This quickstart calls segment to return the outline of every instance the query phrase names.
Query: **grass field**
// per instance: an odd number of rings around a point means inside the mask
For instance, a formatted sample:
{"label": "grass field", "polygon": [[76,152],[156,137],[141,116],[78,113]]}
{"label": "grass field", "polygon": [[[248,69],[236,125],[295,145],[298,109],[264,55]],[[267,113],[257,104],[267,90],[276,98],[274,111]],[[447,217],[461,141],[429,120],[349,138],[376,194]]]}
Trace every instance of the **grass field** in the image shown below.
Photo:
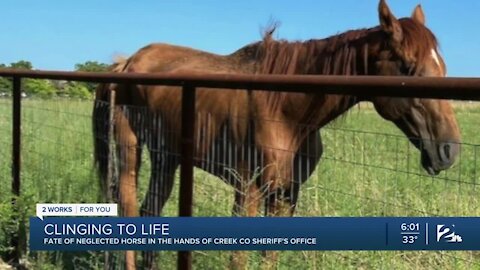
{"label": "grass field", "polygon": [[[426,175],[419,165],[419,153],[393,125],[382,120],[370,106],[362,105],[362,109],[354,108],[346,118],[337,121],[322,131],[325,150],[321,163],[311,178],[302,188],[296,216],[480,216],[480,150],[480,104],[456,103],[455,105],[464,143],[458,163],[451,169],[434,178]],[[19,202],[23,219],[33,216],[36,202],[96,202],[101,200],[98,182],[93,166],[91,123],[91,102],[59,100],[53,101],[25,100],[22,114],[23,120],[22,195]],[[278,269],[480,269],[480,254],[473,252],[281,252]],[[15,231],[18,224],[12,223],[10,197],[11,104],[8,100],[0,99],[0,204],[0,255],[9,250],[8,235]],[[234,191],[218,179],[201,171],[195,170],[195,216],[230,216]],[[30,252],[27,258],[33,269],[102,269],[102,257],[100,253],[90,252],[78,253]],[[228,269],[230,252],[194,252],[194,269]],[[174,252],[164,252],[159,259],[164,269],[176,269]],[[174,217],[177,213],[178,185],[163,214]],[[145,155],[146,162],[141,171],[141,194],[145,193],[149,168]],[[252,253],[249,262],[250,268],[257,269],[261,258],[260,253]]]}

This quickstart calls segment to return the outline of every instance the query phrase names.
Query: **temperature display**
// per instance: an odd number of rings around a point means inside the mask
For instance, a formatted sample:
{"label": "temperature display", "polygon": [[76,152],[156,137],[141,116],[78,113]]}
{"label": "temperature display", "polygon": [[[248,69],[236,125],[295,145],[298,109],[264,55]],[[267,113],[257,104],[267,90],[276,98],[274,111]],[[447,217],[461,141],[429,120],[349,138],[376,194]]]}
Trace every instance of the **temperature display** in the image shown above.
{"label": "temperature display", "polygon": [[420,224],[418,223],[402,223],[400,227],[402,239],[402,243],[405,244],[412,244],[416,243],[419,238],[420,232]]}

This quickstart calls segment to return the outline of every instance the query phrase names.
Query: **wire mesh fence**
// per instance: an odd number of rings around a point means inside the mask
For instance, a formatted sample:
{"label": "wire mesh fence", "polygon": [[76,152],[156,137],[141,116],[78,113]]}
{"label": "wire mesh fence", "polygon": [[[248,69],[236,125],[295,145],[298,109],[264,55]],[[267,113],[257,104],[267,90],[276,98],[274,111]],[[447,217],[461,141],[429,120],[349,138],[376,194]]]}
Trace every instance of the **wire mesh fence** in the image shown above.
{"label": "wire mesh fence", "polygon": [[[365,108],[358,111],[353,110],[347,117],[322,130],[323,154],[320,164],[312,176],[300,190],[300,197],[296,211],[296,216],[475,216],[479,215],[478,202],[478,161],[479,141],[475,131],[480,114],[477,105],[456,104],[457,117],[462,129],[463,142],[457,163],[451,168],[435,177],[429,176],[420,165],[420,152],[394,126],[381,119],[372,108]],[[478,253],[474,252],[301,252],[282,252],[280,258],[281,267],[289,268],[294,267],[317,269],[360,268],[371,268],[420,269],[457,267],[462,268],[478,267]],[[219,184],[200,172],[196,179],[196,215],[205,215],[209,208],[209,194],[220,189]],[[213,261],[222,261],[224,265],[228,265],[229,256],[219,252],[198,252],[195,256]],[[231,205],[232,188],[224,184],[221,193],[228,195],[223,200],[215,196],[215,201],[224,205]],[[250,259],[250,266],[254,269],[262,260],[254,253]],[[219,208],[216,202],[215,214],[228,215],[230,209],[226,207]],[[209,186],[207,191],[201,191],[202,187]]]}
{"label": "wire mesh fence", "polygon": [[[2,243],[0,252],[5,255],[13,248],[9,242],[13,230],[17,231],[18,226],[27,226],[28,233],[28,218],[35,215],[35,204],[39,202],[55,202],[59,203],[78,202],[96,202],[102,200],[99,191],[99,183],[93,166],[92,155],[91,112],[91,101],[79,101],[67,99],[51,99],[47,100],[30,98],[25,98],[22,103],[22,175],[21,196],[16,200],[20,210],[17,214],[12,209],[10,189],[11,184],[12,122],[12,109],[11,98],[0,99],[0,111],[1,155],[0,176],[2,187],[0,215],[2,217],[0,238]],[[26,265],[33,269],[39,269],[51,267],[60,269],[87,268],[101,268],[99,263],[103,258],[103,254],[96,252],[75,253],[45,252],[28,252],[23,260]],[[13,218],[14,213],[20,217]]]}
{"label": "wire mesh fence", "polygon": [[[304,169],[290,172],[292,178],[303,179],[310,175],[304,171],[312,171],[312,175],[300,188],[294,216],[479,216],[478,206],[480,175],[480,142],[476,130],[480,122],[480,106],[476,103],[456,103],[455,107],[462,134],[462,145],[457,163],[450,169],[434,177],[427,175],[420,165],[420,153],[396,127],[381,119],[372,107],[362,105],[361,109],[354,109],[344,118],[338,120],[321,131],[321,150],[318,134],[312,134],[312,144],[299,154],[305,158],[297,160],[291,165]],[[103,202],[101,185],[93,166],[92,101],[24,99],[22,107],[22,203],[25,217],[34,215],[34,205],[38,202]],[[126,117],[137,131],[141,146],[134,146],[135,157],[143,164],[134,170],[139,182],[127,183],[126,188],[134,193],[139,213],[150,215],[178,216],[178,196],[179,122],[169,122],[162,116],[149,113],[145,107],[117,106],[116,120]],[[247,133],[243,142],[234,141],[226,128],[217,127],[218,137],[211,149],[203,149],[207,142],[205,130],[197,126],[199,139],[196,144],[196,151],[205,153],[196,159],[197,167],[204,168],[195,170],[194,216],[231,216],[234,210],[235,192],[238,187],[238,180],[246,174],[236,164],[242,159],[256,165],[244,167],[250,181],[258,181],[268,164],[263,161],[264,157],[256,152],[253,135]],[[478,268],[478,254],[474,252],[280,252],[278,268],[283,269],[297,268],[308,269],[370,268],[420,269],[434,268]],[[104,254],[99,252],[30,252],[27,257],[33,268],[82,269],[102,269],[105,263]],[[11,99],[0,99],[1,160],[9,160],[11,153]],[[194,269],[224,269],[229,267],[234,252],[212,252],[196,251],[194,255]],[[160,252],[159,256],[137,253],[138,266],[143,258],[150,258],[166,269],[176,268],[176,254],[172,252]],[[118,199],[122,174],[121,169],[132,153],[127,146],[128,153],[117,152],[113,186],[109,186]],[[261,268],[262,256],[261,252],[249,252],[247,265],[252,269]],[[10,186],[10,168],[7,161],[0,164],[2,186]],[[198,113],[196,121],[211,129],[213,115]],[[124,266],[124,253],[114,253],[112,267],[118,269]],[[7,214],[10,197],[8,189],[2,189],[2,212]],[[2,252],[10,247],[6,241],[8,232],[2,227]],[[319,151],[323,151],[319,165],[315,166]],[[117,138],[117,147],[122,146],[122,142],[131,143]],[[262,201],[258,214],[265,215]],[[273,149],[288,153],[289,149]],[[99,137],[108,144],[108,137]],[[108,110],[108,104],[103,104],[104,109]],[[161,129],[167,130],[159,135]]]}
{"label": "wire mesh fence", "polygon": [[[0,251],[3,255],[12,251],[10,243],[10,239],[9,235],[17,230],[16,224],[11,221],[12,214],[11,203],[11,173],[10,164],[12,149],[12,127],[11,122],[12,117],[11,113],[12,107],[12,100],[7,97],[0,97],[0,156],[0,186],[3,188],[0,188]],[[0,259],[0,267],[2,266],[2,262]]]}
{"label": "wire mesh fence", "polygon": [[[12,136],[12,127],[11,122],[12,117],[11,113],[12,107],[12,103],[11,99],[3,96],[0,100],[0,145],[1,143],[0,152],[0,156],[1,160],[6,161],[11,160]],[[10,186],[11,180],[11,175],[10,166],[8,162],[0,162],[0,177],[2,186]],[[10,194],[10,190],[6,189],[1,189],[0,191],[2,195],[1,198],[7,198]]]}
{"label": "wire mesh fence", "polygon": [[[382,119],[371,106],[363,105],[361,109],[354,109],[345,117],[321,130],[321,141],[317,134],[312,135],[312,142],[321,143],[322,147],[308,147],[299,155],[308,159],[297,159],[292,165],[303,169],[292,172],[292,178],[303,179],[309,178],[300,189],[295,216],[477,216],[479,212],[478,204],[479,162],[478,157],[480,146],[475,123],[479,123],[480,105],[469,103],[457,103],[455,107],[462,134],[461,150],[457,161],[453,167],[435,176],[429,176],[421,165],[420,151],[392,124]],[[207,139],[200,134],[206,134],[212,123],[210,119],[215,116],[197,113],[197,123],[204,123],[204,127],[197,126],[197,147],[196,166],[200,168],[195,171],[194,216],[229,216],[235,213],[235,193],[242,173],[237,165],[240,159],[256,165],[248,167],[250,181],[258,181],[268,164],[264,164],[262,155],[256,151],[253,139],[246,134],[245,139],[239,146],[225,128],[218,127],[217,138],[211,148],[202,155],[198,154]],[[460,267],[465,268],[479,267],[476,252],[280,252],[279,267],[287,269],[298,267],[304,269],[335,269],[344,267],[416,269]],[[152,154],[143,153],[143,166],[139,170],[139,199],[149,195],[153,198],[170,198],[163,209],[142,208],[140,211],[147,215],[151,214],[169,216],[176,216],[178,207],[178,184],[173,185],[173,192],[162,186],[166,178],[178,178],[178,172],[174,175],[171,170],[165,175],[156,175],[150,161]],[[168,160],[168,155],[178,159],[177,150],[164,147],[169,142],[175,145],[179,132],[174,128],[166,132],[164,138],[159,134],[152,137],[152,131],[168,128],[162,116],[154,116],[157,126],[140,128],[141,131],[150,130],[138,136],[148,141],[154,139],[157,144],[147,142],[145,147],[155,155],[164,155],[158,160]],[[235,252],[197,251],[194,255],[194,268],[224,269],[229,267]],[[144,108],[122,108],[134,122],[144,126],[147,113]],[[167,269],[175,267],[175,252],[161,252],[156,261]],[[248,269],[261,268],[262,258],[261,252],[248,252]],[[319,153],[314,151],[324,152],[317,167],[314,159]],[[154,185],[145,183],[152,177],[157,180]],[[261,208],[257,215],[266,215]],[[307,171],[313,170],[311,177]]]}

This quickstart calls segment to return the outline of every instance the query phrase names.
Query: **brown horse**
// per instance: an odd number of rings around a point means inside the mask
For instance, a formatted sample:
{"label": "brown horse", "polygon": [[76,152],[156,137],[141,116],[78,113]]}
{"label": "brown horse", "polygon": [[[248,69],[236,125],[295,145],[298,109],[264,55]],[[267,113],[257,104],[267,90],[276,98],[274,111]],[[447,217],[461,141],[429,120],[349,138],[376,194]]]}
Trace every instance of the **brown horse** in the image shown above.
{"label": "brown horse", "polygon": [[[382,117],[396,124],[420,151],[423,168],[431,175],[452,166],[459,151],[460,134],[452,108],[447,101],[410,98],[399,98],[327,95],[321,94],[279,93],[257,91],[207,89],[201,88],[197,90],[195,135],[195,154],[196,166],[219,177],[235,187],[234,215],[257,216],[260,203],[264,201],[266,216],[289,216],[294,214],[300,184],[308,179],[319,161],[323,149],[318,130],[361,101],[370,101]],[[374,28],[350,31],[324,39],[301,42],[275,41],[268,32],[262,41],[245,46],[231,55],[221,56],[193,49],[165,44],[152,44],[140,50],[123,63],[118,63],[114,70],[119,72],[176,73],[306,74],[340,75],[445,76],[446,67],[439,53],[436,38],[425,25],[425,16],[420,6],[416,7],[411,17],[396,19],[385,2],[381,0],[379,6],[380,25]],[[97,91],[96,101],[108,101],[109,89],[116,89],[115,134],[119,159],[119,175],[118,199],[125,216],[135,216],[139,214],[137,203],[137,179],[142,148],[145,144],[149,150],[152,166],[149,189],[141,209],[141,215],[159,215],[172,190],[175,171],[179,164],[179,149],[181,92],[178,87],[130,85],[101,85]],[[101,177],[107,176],[108,103],[97,102],[94,109],[95,154]],[[135,268],[134,252],[127,252],[126,263],[129,269]],[[245,262],[244,256],[233,256],[233,267],[243,267]],[[147,268],[153,267],[153,256],[146,256],[144,263]]]}

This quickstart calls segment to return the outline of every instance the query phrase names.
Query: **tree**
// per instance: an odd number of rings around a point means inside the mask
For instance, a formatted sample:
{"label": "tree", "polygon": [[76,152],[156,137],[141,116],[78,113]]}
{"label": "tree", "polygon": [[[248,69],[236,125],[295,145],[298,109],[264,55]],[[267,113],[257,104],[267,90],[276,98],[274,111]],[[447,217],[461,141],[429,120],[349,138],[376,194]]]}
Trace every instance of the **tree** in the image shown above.
{"label": "tree", "polygon": [[104,63],[102,63],[95,61],[87,61],[84,63],[79,63],[75,65],[75,69],[76,71],[91,72],[106,72],[108,69],[109,65]]}
{"label": "tree", "polygon": [[82,99],[89,99],[92,97],[92,93],[89,90],[83,83],[79,82],[71,82],[66,85],[64,89],[65,93],[70,97]]}
{"label": "tree", "polygon": [[[48,80],[28,79],[22,79],[22,91],[30,96],[34,96],[43,98],[47,98],[55,96],[59,91],[57,86],[53,82]],[[0,68],[8,68],[19,69],[32,70],[33,66],[31,62],[25,60],[21,60],[16,62],[13,62],[8,66],[4,64],[0,64]],[[6,78],[0,77],[0,94],[3,93],[10,95],[12,90],[12,82],[11,78]]]}
{"label": "tree", "polygon": [[[75,69],[76,71],[87,72],[104,72],[108,71],[109,65],[104,63],[102,63],[95,61],[87,61],[84,63],[79,63],[75,65]],[[87,88],[87,89],[90,93],[94,92],[97,85],[96,83],[81,82],[77,83],[80,84]]]}
{"label": "tree", "polygon": [[[12,62],[10,65],[0,64],[0,68],[24,69],[31,70],[33,67],[30,61],[21,60],[16,62]],[[0,94],[6,94],[10,95],[12,91],[12,82],[11,78],[1,77],[0,78]]]}
{"label": "tree", "polygon": [[[7,94],[10,95],[10,94],[12,90],[12,84],[11,79],[4,77],[0,77],[0,96]],[[0,64],[0,68],[7,68],[7,66],[5,64],[1,63]]]}
{"label": "tree", "polygon": [[[10,78],[2,77],[0,77],[0,96],[2,96],[6,94],[10,95],[12,90],[12,83]],[[0,68],[8,68],[8,66],[2,63],[0,64]]]}
{"label": "tree", "polygon": [[55,87],[51,82],[47,80],[31,79],[25,79],[24,81],[24,85],[23,90],[27,95],[38,96],[36,97],[47,98],[52,97],[57,94],[57,90]]}
{"label": "tree", "polygon": [[29,70],[33,69],[31,62],[23,60],[19,60],[21,61],[14,62],[10,64],[10,68],[19,69],[25,69]]}
{"label": "tree", "polygon": [[10,95],[12,90],[12,83],[10,79],[4,77],[0,77],[0,95],[2,95],[6,94]]}

